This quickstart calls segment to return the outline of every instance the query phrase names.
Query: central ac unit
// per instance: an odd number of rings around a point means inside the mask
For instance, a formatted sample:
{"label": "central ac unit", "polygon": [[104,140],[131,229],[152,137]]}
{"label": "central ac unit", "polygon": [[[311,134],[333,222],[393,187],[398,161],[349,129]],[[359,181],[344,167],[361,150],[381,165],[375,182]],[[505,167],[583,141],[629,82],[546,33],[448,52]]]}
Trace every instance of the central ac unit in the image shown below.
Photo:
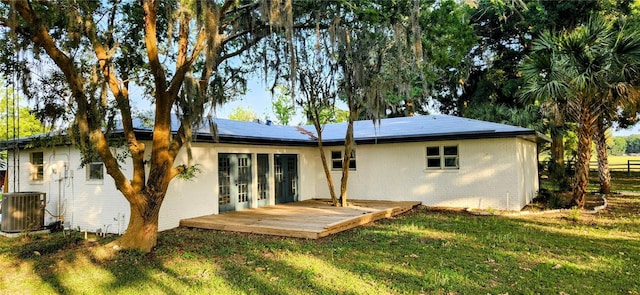
{"label": "central ac unit", "polygon": [[46,194],[42,192],[19,192],[17,193],[11,193],[3,194],[2,203],[2,217],[0,230],[4,232],[17,232],[35,230],[40,229],[44,227],[44,222],[46,198]]}

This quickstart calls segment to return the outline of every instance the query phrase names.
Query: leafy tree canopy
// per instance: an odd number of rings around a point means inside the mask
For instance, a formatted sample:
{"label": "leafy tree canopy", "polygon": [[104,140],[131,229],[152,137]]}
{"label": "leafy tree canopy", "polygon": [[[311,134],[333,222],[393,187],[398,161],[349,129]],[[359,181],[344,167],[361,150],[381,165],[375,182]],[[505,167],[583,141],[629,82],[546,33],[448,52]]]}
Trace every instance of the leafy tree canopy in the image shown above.
{"label": "leafy tree canopy", "polygon": [[4,140],[23,137],[45,133],[46,129],[43,125],[31,112],[28,106],[20,106],[25,104],[21,95],[15,93],[13,88],[4,88],[4,93],[0,93],[0,139]]}
{"label": "leafy tree canopy", "polygon": [[275,95],[272,99],[272,108],[275,114],[278,123],[284,125],[289,125],[290,121],[296,114],[296,110],[295,106],[294,101],[291,96],[288,88],[283,86],[277,86]]}
{"label": "leafy tree canopy", "polygon": [[259,118],[257,114],[250,106],[246,107],[239,106],[235,108],[229,113],[229,119],[239,121],[243,121],[250,122],[255,120]]}

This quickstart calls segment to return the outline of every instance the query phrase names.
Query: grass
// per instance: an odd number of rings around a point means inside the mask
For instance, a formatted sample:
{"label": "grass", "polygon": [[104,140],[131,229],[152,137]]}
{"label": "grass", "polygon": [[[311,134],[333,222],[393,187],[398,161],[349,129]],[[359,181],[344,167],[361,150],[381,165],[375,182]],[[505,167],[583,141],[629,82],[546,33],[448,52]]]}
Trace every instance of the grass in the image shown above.
{"label": "grass", "polygon": [[[0,238],[0,293],[17,294],[319,294],[563,294],[640,294],[640,281],[636,278],[640,270],[640,196],[616,195],[609,199],[610,208],[598,214],[573,214],[569,212],[550,215],[498,216],[477,216],[451,211],[433,211],[423,207],[397,218],[376,223],[318,240],[308,240],[191,229],[176,229],[160,233],[158,249],[154,253],[122,252],[106,262],[94,254],[96,247],[109,241],[87,242],[79,232],[67,237],[60,234],[12,239]],[[616,176],[616,184],[638,182],[638,175],[625,179]]]}
{"label": "grass", "polygon": [[[633,172],[633,170],[629,176],[626,172],[616,171],[611,171],[612,185],[612,192],[640,192],[640,172]],[[590,179],[588,187],[589,191],[598,191],[599,187],[599,180],[597,172],[590,172]]]}
{"label": "grass", "polygon": [[[614,164],[616,165],[625,164],[625,166],[628,162],[628,160],[636,161],[640,161],[640,156],[636,156],[622,155],[618,156],[614,155],[608,155],[607,159],[610,164]],[[597,157],[596,159],[594,155],[593,161],[597,161]]]}
{"label": "grass", "polygon": [[[629,160],[632,160],[631,171],[640,171],[640,156],[620,155],[619,156],[613,155],[608,155],[607,159],[610,167],[610,170],[615,171],[627,171],[629,167],[627,165]],[[590,170],[597,170],[597,154],[592,150],[592,156],[590,162]],[[540,162],[546,162],[550,160],[549,155],[540,155]]]}
{"label": "grass", "polygon": [[[636,171],[632,171],[630,175],[626,172],[618,171],[611,171],[611,192],[616,193],[640,192],[640,172]],[[587,188],[589,192],[599,192],[599,179],[597,171],[591,171],[589,175],[589,182]],[[542,186],[548,189],[553,190],[557,188],[548,183],[543,183]],[[574,179],[570,179],[570,183],[572,183]]]}
{"label": "grass", "polygon": [[[630,156],[626,155],[622,156],[617,156],[609,155],[607,158],[611,170],[622,171],[627,171],[628,167],[633,171],[640,171],[640,156]],[[629,160],[633,161],[631,167],[627,166]],[[597,169],[597,158],[594,158],[593,161],[596,162],[595,166]]]}

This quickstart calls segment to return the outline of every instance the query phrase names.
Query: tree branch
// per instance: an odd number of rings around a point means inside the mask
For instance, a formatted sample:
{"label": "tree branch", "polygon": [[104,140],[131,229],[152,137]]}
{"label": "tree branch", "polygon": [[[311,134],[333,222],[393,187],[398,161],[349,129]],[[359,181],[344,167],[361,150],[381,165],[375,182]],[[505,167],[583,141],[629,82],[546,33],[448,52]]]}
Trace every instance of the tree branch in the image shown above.
{"label": "tree branch", "polygon": [[239,55],[247,50],[259,42],[262,38],[266,37],[266,33],[260,32],[263,34],[259,34],[251,40],[235,51],[221,56],[219,60],[217,61],[217,65],[218,65],[223,61]]}
{"label": "tree branch", "polygon": [[[190,71],[191,67],[197,58],[204,48],[205,43],[206,39],[205,30],[202,28],[198,34],[196,43],[189,59],[185,60],[183,64],[176,67],[176,72],[169,85],[167,92],[168,96],[175,98],[177,95],[181,87],[185,77],[188,72]],[[188,36],[184,39],[188,40]]]}
{"label": "tree branch", "polygon": [[[141,0],[145,15],[144,20],[144,39],[150,68],[153,75],[156,89],[156,92],[163,91],[166,89],[166,79],[164,71],[159,58],[157,39],[157,4],[155,0]],[[156,102],[160,104],[165,102]]]}
{"label": "tree branch", "polygon": [[170,147],[169,150],[170,155],[174,158],[176,157],[179,152],[180,149],[187,139],[186,129],[183,125],[183,123],[182,122],[177,132],[173,137],[173,139]]}
{"label": "tree branch", "polygon": [[85,93],[84,86],[84,80],[75,67],[74,61],[58,48],[49,33],[47,28],[26,0],[14,2],[16,10],[33,31],[32,41],[38,46],[42,47],[49,56],[64,74],[71,90],[73,96],[78,106],[78,111],[76,115],[76,122],[83,137],[88,137],[92,143],[96,145],[97,150],[103,158],[107,171],[113,178],[117,187],[128,200],[133,196],[132,188],[129,182],[119,169],[113,169],[118,167],[117,161],[114,159],[109,150],[107,141],[98,124],[88,117],[88,113],[90,106]]}
{"label": "tree branch", "polygon": [[[144,157],[145,145],[138,142],[134,130],[128,90],[124,83],[117,78],[113,64],[111,62],[113,55],[109,53],[108,46],[101,43],[98,38],[95,25],[90,18],[84,22],[93,24],[85,29],[85,34],[91,43],[99,65],[105,80],[116,100],[117,107],[120,111],[125,138],[130,152],[131,152],[134,170],[132,182],[133,190],[137,191],[141,190],[144,185],[145,180]],[[107,150],[100,153],[104,162],[106,158],[114,158],[114,157],[107,145]],[[113,40],[112,35],[112,30],[109,35],[108,40]]]}
{"label": "tree branch", "polygon": [[2,17],[1,19],[0,17],[0,27],[4,27],[11,28],[14,32],[27,38],[32,39],[34,34],[30,29],[29,27],[13,26],[12,26],[8,23],[6,18]]}
{"label": "tree branch", "polygon": [[173,167],[169,172],[167,176],[168,179],[170,180],[181,174],[183,171],[187,169],[187,166],[185,165],[180,165],[176,167]]}
{"label": "tree branch", "polygon": [[[226,14],[226,12],[233,4],[237,2],[238,1],[232,0],[226,0],[224,4],[221,7],[219,11],[220,11],[221,15],[224,14]],[[241,6],[231,11],[229,12],[231,12],[253,6],[258,4],[259,3],[255,2],[254,3]]]}

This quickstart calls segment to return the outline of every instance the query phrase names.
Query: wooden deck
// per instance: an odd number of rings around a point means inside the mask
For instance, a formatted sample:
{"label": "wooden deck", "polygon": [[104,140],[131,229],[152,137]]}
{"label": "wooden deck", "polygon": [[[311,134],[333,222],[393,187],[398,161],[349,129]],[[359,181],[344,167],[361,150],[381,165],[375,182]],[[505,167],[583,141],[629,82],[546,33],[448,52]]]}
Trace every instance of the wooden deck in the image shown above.
{"label": "wooden deck", "polygon": [[315,239],[356,227],[373,221],[394,216],[408,211],[422,202],[412,201],[397,202],[391,201],[377,201],[349,200],[350,207],[331,207],[329,200],[315,199],[297,202],[224,213],[217,215],[210,215],[181,220],[179,226],[271,235]]}

